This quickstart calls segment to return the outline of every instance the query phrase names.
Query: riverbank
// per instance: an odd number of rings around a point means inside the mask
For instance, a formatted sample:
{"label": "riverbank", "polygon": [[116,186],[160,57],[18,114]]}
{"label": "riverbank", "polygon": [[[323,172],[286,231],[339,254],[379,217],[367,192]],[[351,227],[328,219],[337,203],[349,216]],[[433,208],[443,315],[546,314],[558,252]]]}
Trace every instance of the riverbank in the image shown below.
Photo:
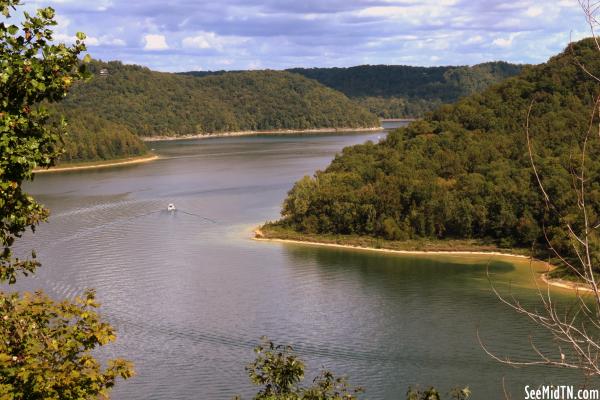
{"label": "riverbank", "polygon": [[588,286],[584,284],[566,280],[559,278],[551,278],[548,276],[549,272],[541,274],[541,280],[545,283],[552,286],[578,292],[593,292],[593,290]]}
{"label": "riverbank", "polygon": [[369,128],[320,128],[314,129],[292,130],[287,129],[275,130],[259,130],[239,131],[221,132],[206,134],[183,135],[175,136],[156,136],[140,137],[141,140],[146,141],[171,141],[180,140],[203,139],[223,137],[251,136],[254,135],[275,135],[298,134],[314,134],[329,133],[352,132],[360,133],[361,132],[369,132],[382,131],[383,127],[373,127]]}
{"label": "riverbank", "polygon": [[508,248],[500,248],[494,244],[472,239],[458,240],[429,240],[425,239],[400,241],[394,241],[359,235],[332,235],[300,233],[288,228],[272,224],[266,224],[254,230],[255,239],[262,240],[281,241],[307,243],[337,247],[353,248],[389,252],[396,252],[400,254],[475,254],[508,255],[524,259],[529,258],[529,249]]}
{"label": "riverbank", "polygon": [[307,244],[318,246],[322,246],[364,250],[388,253],[424,255],[434,254],[457,255],[493,255],[514,257],[522,259],[530,258],[525,254],[526,250],[514,249],[501,249],[495,246],[472,240],[460,240],[434,241],[421,240],[401,241],[391,241],[356,235],[313,235],[300,233],[280,227],[265,226],[254,229],[253,240],[288,243]]}
{"label": "riverbank", "polygon": [[47,169],[35,169],[33,173],[47,173],[94,169],[128,165],[145,163],[157,160],[159,156],[152,154],[153,155],[148,155],[115,160],[98,161],[86,163],[69,164],[61,166],[54,167]]}
{"label": "riverbank", "polygon": [[[528,249],[506,249],[475,240],[453,240],[433,241],[425,240],[391,241],[355,235],[315,235],[299,233],[279,226],[267,225],[256,228],[253,232],[253,240],[271,242],[287,243],[359,250],[404,255],[451,255],[459,256],[463,255],[474,256],[496,256],[512,258],[522,261],[531,259]],[[539,272],[539,279],[544,283],[552,287],[578,292],[592,292],[590,288],[582,284],[558,278],[551,278],[547,275],[557,267],[546,262],[534,259],[533,261],[542,267]]]}
{"label": "riverbank", "polygon": [[388,122],[413,122],[417,120],[417,118],[392,118],[388,119],[381,119],[379,120],[383,123]]}

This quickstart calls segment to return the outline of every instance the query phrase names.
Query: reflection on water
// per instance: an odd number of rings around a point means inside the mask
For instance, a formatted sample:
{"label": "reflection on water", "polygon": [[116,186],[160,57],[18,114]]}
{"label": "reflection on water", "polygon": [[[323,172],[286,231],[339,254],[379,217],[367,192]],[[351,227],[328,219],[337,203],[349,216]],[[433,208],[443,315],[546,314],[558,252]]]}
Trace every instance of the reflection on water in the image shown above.
{"label": "reflection on water", "polygon": [[[35,278],[22,280],[17,289],[43,288],[55,296],[72,298],[88,287],[96,288],[106,317],[118,328],[119,341],[102,352],[103,357],[125,356],[135,362],[139,376],[115,388],[115,399],[229,399],[235,392],[250,397],[252,391],[243,368],[253,358],[252,348],[263,334],[279,342],[292,343],[314,372],[323,365],[365,387],[369,398],[402,398],[409,384],[436,385],[446,389],[454,385],[470,385],[477,398],[498,398],[503,380],[517,397],[525,384],[575,382],[565,371],[541,369],[514,370],[499,365],[485,355],[476,340],[477,327],[492,349],[517,357],[531,355],[527,339],[533,326],[501,305],[491,292],[485,266],[504,291],[513,280],[513,290],[527,302],[535,301],[525,262],[515,265],[505,260],[468,257],[412,257],[329,248],[256,242],[249,240],[250,229],[263,221],[276,219],[284,196],[298,178],[324,166],[344,146],[378,139],[384,132],[370,134],[263,136],[152,143],[162,159],[152,163],[122,168],[40,175],[29,189],[54,211],[50,223],[41,227],[35,237],[27,236],[20,246],[22,252],[35,245],[44,264]],[[179,210],[216,220],[216,224],[182,212],[166,212],[166,204],[175,203]],[[548,339],[543,333],[536,333],[542,342]]]}

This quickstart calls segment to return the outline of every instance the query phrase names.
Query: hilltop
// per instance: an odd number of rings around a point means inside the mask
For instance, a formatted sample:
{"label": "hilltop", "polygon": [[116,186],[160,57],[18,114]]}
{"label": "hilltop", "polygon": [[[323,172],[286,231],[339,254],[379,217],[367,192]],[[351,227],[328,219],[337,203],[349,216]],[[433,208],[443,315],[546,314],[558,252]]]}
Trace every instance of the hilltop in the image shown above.
{"label": "hilltop", "polygon": [[[343,93],[355,102],[382,118],[410,118],[419,117],[443,104],[456,102],[459,98],[482,91],[488,87],[520,73],[525,66],[498,61],[484,63],[472,66],[455,66],[421,67],[401,65],[365,65],[343,68],[338,67],[328,68],[293,68],[286,71],[302,75]],[[233,73],[226,71],[189,71],[181,74],[203,78],[209,76],[221,76]]]}

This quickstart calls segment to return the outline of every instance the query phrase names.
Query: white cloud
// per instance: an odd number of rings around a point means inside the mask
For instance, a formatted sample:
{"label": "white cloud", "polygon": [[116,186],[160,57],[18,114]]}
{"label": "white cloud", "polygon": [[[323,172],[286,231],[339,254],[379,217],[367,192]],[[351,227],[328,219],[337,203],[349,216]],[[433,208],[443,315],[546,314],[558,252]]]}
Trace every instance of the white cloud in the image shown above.
{"label": "white cloud", "polygon": [[[126,46],[126,42],[122,39],[106,36],[107,35],[99,37],[87,36],[84,42],[88,47],[107,46]],[[76,36],[63,33],[56,33],[52,36],[56,42],[61,42],[69,44],[73,43],[77,40]]]}
{"label": "white cloud", "polygon": [[543,14],[544,11],[542,7],[540,6],[532,6],[528,8],[527,9],[525,13],[525,14],[530,17],[537,17]]}
{"label": "white cloud", "polygon": [[126,46],[126,42],[122,39],[104,35],[98,38],[92,36],[88,36],[85,41],[86,45],[91,46],[101,46],[105,45],[110,46],[120,46],[118,47]]}
{"label": "white cloud", "polygon": [[150,34],[144,35],[144,43],[145,41],[144,50],[165,50],[169,48],[164,35]]}
{"label": "white cloud", "polygon": [[469,44],[478,44],[483,43],[484,39],[481,35],[476,35],[468,38],[464,43],[468,45]]}
{"label": "white cloud", "polygon": [[213,49],[219,51],[223,51],[228,46],[233,46],[242,44],[248,41],[246,38],[236,37],[220,36],[212,32],[199,32],[197,35],[184,38],[182,42],[183,47],[187,48],[204,49]]}
{"label": "white cloud", "polygon": [[126,42],[123,40],[118,38],[114,38],[109,40],[104,41],[104,39],[101,40],[101,43],[104,44],[108,44],[116,46],[126,46]]}
{"label": "white cloud", "polygon": [[[366,7],[353,13],[359,17],[366,17],[399,20],[404,20],[414,25],[426,22],[432,23],[434,18],[449,16],[449,10],[457,4],[457,0],[402,0],[400,1],[385,1],[391,5]],[[460,16],[454,16],[456,19]]]}
{"label": "white cloud", "polygon": [[500,37],[493,40],[492,44],[498,47],[505,48],[511,47],[513,44],[514,39],[518,36],[519,36],[520,33],[514,33],[509,35],[509,37],[505,38]]}
{"label": "white cloud", "polygon": [[94,37],[87,37],[85,40],[85,44],[88,46],[96,46],[100,45],[100,41],[98,38]]}
{"label": "white cloud", "polygon": [[497,46],[500,47],[510,47],[512,44],[512,38],[496,38],[492,43]]}

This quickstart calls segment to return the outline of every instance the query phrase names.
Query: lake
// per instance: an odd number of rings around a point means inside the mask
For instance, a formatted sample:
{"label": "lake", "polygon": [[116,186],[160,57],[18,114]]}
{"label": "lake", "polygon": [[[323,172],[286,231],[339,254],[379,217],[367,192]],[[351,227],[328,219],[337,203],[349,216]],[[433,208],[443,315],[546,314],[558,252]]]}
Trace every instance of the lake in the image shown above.
{"label": "lake", "polygon": [[[151,143],[161,159],[151,163],[115,168],[39,175],[28,189],[53,211],[50,222],[18,243],[21,250],[35,246],[43,266],[34,278],[22,279],[16,288],[21,290],[41,287],[57,298],[73,298],[89,287],[96,288],[104,316],[118,329],[118,342],[99,352],[101,357],[123,356],[136,362],[137,377],[118,384],[113,393],[115,399],[228,399],[236,393],[250,399],[252,391],[243,367],[254,358],[252,349],[263,335],[281,344],[292,344],[308,365],[309,381],[322,365],[364,387],[369,399],[402,399],[409,385],[435,385],[444,390],[456,385],[470,385],[476,399],[501,398],[503,376],[512,395],[522,399],[524,385],[536,386],[545,382],[574,383],[574,377],[561,370],[541,368],[514,369],[500,365],[485,354],[476,339],[477,330],[494,351],[517,358],[533,355],[527,339],[531,332],[540,342],[549,341],[546,334],[535,331],[529,322],[503,306],[492,293],[485,273],[487,264],[498,287],[506,292],[510,280],[515,294],[529,303],[535,298],[527,263],[512,264],[507,258],[400,256],[362,251],[252,241],[251,230],[264,221],[277,219],[283,198],[296,180],[326,166],[342,147],[384,137],[384,132],[361,134],[254,136]],[[179,208],[174,214],[165,211],[170,202]]]}

